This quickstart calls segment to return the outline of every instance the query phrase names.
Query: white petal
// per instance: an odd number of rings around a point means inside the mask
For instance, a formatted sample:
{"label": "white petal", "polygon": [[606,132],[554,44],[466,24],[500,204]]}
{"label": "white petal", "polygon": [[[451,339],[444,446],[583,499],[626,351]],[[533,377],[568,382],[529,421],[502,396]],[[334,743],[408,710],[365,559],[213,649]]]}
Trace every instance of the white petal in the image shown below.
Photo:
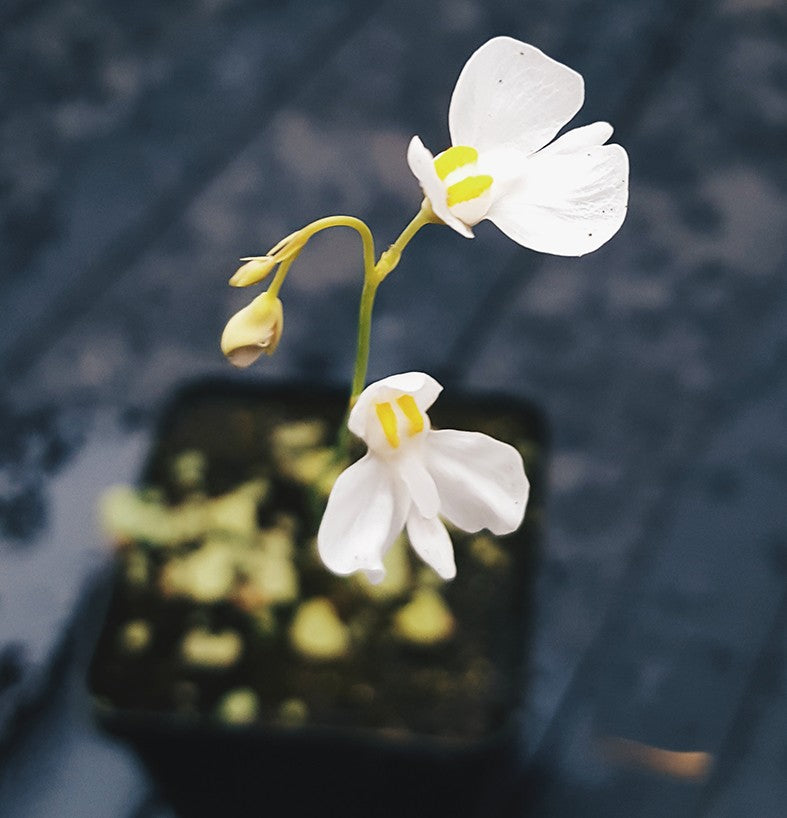
{"label": "white petal", "polygon": [[549,57],[535,47],[508,37],[498,37],[487,42],[472,55],[461,72],[454,90],[449,111],[449,127],[453,144],[473,146],[480,151],[509,144],[529,154],[541,148],[553,139],[557,133],[580,109],[584,100],[584,83],[580,74]]}
{"label": "white petal", "polygon": [[511,446],[481,433],[450,430],[431,431],[427,443],[427,466],[437,486],[441,504],[440,514],[463,530],[474,532],[486,527],[496,534],[504,534],[516,530],[522,522],[529,494],[529,483],[525,474],[521,454]]}
{"label": "white petal", "polygon": [[486,217],[517,243],[537,251],[564,256],[580,256],[597,249],[617,232],[625,219],[628,197],[628,156],[621,146],[614,144],[584,147],[568,154],[549,148],[528,158],[517,181],[504,196],[493,202]]}
{"label": "white petal", "polygon": [[585,147],[603,145],[609,140],[613,132],[613,127],[608,123],[599,121],[588,125],[573,129],[565,133],[544,148],[538,153],[541,155],[563,153],[572,153]]}
{"label": "white petal", "polygon": [[456,570],[453,548],[449,535],[444,525],[438,517],[426,518],[413,509],[407,519],[407,531],[412,547],[421,558],[436,571],[441,578],[448,580],[455,578]]}
{"label": "white petal", "polygon": [[390,376],[367,386],[358,398],[350,413],[348,420],[348,427],[353,434],[366,440],[368,436],[367,431],[367,424],[370,418],[377,423],[373,410],[374,405],[381,402],[392,401],[406,393],[412,396],[421,412],[425,413],[436,399],[443,387],[433,378],[424,372],[409,372]]}
{"label": "white petal", "polygon": [[437,515],[440,509],[440,501],[435,483],[425,465],[422,455],[423,448],[419,446],[417,450],[398,459],[396,466],[400,476],[407,487],[413,503],[420,514],[426,517],[433,517]]}
{"label": "white petal", "polygon": [[340,474],[331,492],[318,534],[318,548],[321,559],[330,570],[342,576],[363,569],[372,581],[381,581],[384,575],[383,556],[403,527],[409,508],[406,492],[398,483],[395,475],[386,464],[369,453]]}
{"label": "white petal", "polygon": [[473,238],[474,234],[470,228],[450,212],[447,203],[447,195],[445,186],[438,176],[434,166],[434,156],[423,144],[418,136],[414,136],[408,146],[407,159],[411,170],[418,180],[426,197],[430,202],[433,212],[446,224],[467,238]]}

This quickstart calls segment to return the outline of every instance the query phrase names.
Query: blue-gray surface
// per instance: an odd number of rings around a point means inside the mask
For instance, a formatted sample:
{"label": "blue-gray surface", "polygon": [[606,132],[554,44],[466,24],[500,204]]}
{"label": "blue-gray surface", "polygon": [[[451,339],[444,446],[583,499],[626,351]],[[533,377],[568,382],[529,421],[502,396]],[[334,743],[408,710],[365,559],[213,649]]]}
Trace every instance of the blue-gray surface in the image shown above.
{"label": "blue-gray surface", "polygon": [[[424,367],[452,384],[534,398],[545,410],[553,432],[549,506],[525,731],[532,780],[511,804],[511,814],[606,816],[782,816],[787,795],[787,650],[784,637],[787,532],[787,13],[781,0],[577,0],[397,2],[204,0],[194,3],[14,0],[0,9],[0,212],[3,313],[0,331],[0,509],[4,540],[0,578],[0,722],[5,753],[0,780],[0,813],[15,816],[115,816],[161,814],[133,757],[89,726],[80,679],[85,657],[63,640],[88,586],[107,560],[90,521],[94,499],[107,483],[133,479],[159,402],[185,379],[226,370],[215,345],[223,323],[244,298],[225,286],[237,255],[258,252],[311,218],[345,211],[368,220],[381,244],[393,239],[419,203],[419,190],[405,163],[406,142],[417,132],[433,147],[446,142],[446,103],[463,60],[486,38],[503,32],[531,42],[584,73],[588,100],[577,122],[610,119],[632,160],[629,218],[616,238],[595,254],[577,260],[542,256],[517,248],[486,224],[471,243],[437,226],[418,237],[378,302],[371,375]],[[354,237],[337,232],[314,242],[288,282],[286,335],[277,354],[247,377],[312,377],[341,383],[349,372],[359,274]],[[713,763],[705,777],[632,749],[645,746],[708,753]]]}

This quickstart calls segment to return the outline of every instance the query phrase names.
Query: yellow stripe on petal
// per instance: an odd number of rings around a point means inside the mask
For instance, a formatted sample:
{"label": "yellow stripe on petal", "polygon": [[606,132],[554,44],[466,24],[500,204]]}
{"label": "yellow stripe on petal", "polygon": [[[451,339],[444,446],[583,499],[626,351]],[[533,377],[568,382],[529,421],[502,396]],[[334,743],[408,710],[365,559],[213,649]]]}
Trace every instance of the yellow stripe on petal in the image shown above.
{"label": "yellow stripe on petal", "polygon": [[475,176],[470,176],[448,187],[447,192],[447,203],[448,207],[452,207],[458,204],[469,201],[479,197],[489,189],[493,182],[493,178],[488,175],[479,175]]}
{"label": "yellow stripe on petal", "polygon": [[377,416],[389,445],[393,448],[399,447],[399,440],[396,416],[393,408],[390,402],[377,403],[375,407]]}
{"label": "yellow stripe on petal", "polygon": [[412,395],[403,395],[397,399],[397,403],[408,420],[409,425],[408,435],[413,436],[423,431],[424,427],[424,419]]}
{"label": "yellow stripe on petal", "polygon": [[448,149],[437,157],[434,161],[435,169],[439,178],[443,180],[452,172],[458,168],[477,161],[478,157],[478,151],[473,147],[457,145]]}

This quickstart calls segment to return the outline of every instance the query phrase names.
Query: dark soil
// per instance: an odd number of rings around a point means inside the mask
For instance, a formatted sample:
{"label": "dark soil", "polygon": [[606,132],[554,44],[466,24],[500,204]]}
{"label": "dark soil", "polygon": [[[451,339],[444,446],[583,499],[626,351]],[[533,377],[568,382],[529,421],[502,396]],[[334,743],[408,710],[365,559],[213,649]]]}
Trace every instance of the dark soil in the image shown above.
{"label": "dark soil", "polygon": [[[260,610],[239,603],[235,594],[208,603],[161,592],[161,571],[169,559],[201,548],[199,540],[165,548],[143,541],[127,542],[119,550],[119,568],[113,596],[91,670],[92,693],[109,711],[181,714],[182,718],[215,721],[220,703],[230,690],[251,689],[257,698],[256,722],[279,727],[321,726],[402,736],[431,736],[470,742],[492,734],[506,722],[521,695],[537,521],[541,505],[540,479],[543,432],[538,418],[527,408],[486,400],[455,405],[441,398],[430,413],[434,427],[481,430],[520,448],[534,489],[525,523],[517,533],[500,539],[483,533],[484,542],[494,541],[491,557],[473,541],[478,536],[452,532],[458,571],[455,581],[443,584],[407,548],[412,578],[396,597],[372,600],[354,580],[333,576],[315,558],[313,546],[323,504],[314,491],[277,470],[271,435],[283,424],[319,417],[327,422],[327,444],[342,421],[344,397],[293,391],[266,392],[223,385],[205,386],[182,394],[167,412],[141,483],[176,505],[189,493],[174,476],[173,462],[185,451],[198,450],[205,458],[204,482],[200,489],[208,498],[226,494],[245,481],[263,476],[272,488],[256,510],[262,529],[286,517],[294,519],[295,562],[299,581],[299,599],[265,607],[266,627],[260,628]],[[292,648],[287,631],[299,602],[316,596],[329,597],[342,621],[351,626],[352,644],[345,656],[331,660],[306,659]],[[394,632],[393,613],[407,603],[417,585],[437,588],[456,620],[452,636],[429,647],[408,642]],[[240,635],[243,645],[239,659],[227,667],[193,666],[185,661],[179,648],[185,633],[198,626],[218,633],[230,629]],[[143,650],[128,650],[120,636],[123,626],[137,620],[149,624],[151,639]],[[149,567],[147,582],[127,580],[129,564],[143,553]]]}

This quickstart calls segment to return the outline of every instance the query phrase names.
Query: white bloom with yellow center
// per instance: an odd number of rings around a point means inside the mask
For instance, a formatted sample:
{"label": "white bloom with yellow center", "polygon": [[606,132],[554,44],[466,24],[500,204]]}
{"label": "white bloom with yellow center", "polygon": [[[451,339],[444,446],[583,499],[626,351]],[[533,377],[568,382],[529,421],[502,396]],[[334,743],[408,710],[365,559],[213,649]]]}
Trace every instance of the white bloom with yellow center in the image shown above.
{"label": "white bloom with yellow center", "polygon": [[427,411],[443,388],[426,373],[413,372],[391,376],[368,386],[360,395],[348,418],[348,428],[368,445],[368,453],[339,476],[331,492],[318,535],[318,549],[323,562],[334,573],[345,575],[362,570],[372,582],[380,582],[384,576],[383,557],[405,525],[414,550],[444,579],[454,578],[456,571],[452,543],[441,516],[463,531],[474,532],[486,527],[497,535],[516,531],[523,519],[530,489],[519,451],[482,433],[450,430],[432,430]]}
{"label": "white bloom with yellow center", "polygon": [[449,129],[453,146],[434,158],[416,135],[408,148],[408,161],[435,213],[441,220],[466,237],[473,237],[472,226],[486,218],[520,245],[546,253],[577,257],[597,249],[617,232],[625,218],[628,195],[628,155],[619,144],[605,144],[614,131],[608,123],[598,122],[569,131],[552,141],[562,127],[580,110],[584,100],[584,83],[581,75],[530,45],[508,37],[497,37],[484,44],[471,56],[459,76],[449,107]]}

